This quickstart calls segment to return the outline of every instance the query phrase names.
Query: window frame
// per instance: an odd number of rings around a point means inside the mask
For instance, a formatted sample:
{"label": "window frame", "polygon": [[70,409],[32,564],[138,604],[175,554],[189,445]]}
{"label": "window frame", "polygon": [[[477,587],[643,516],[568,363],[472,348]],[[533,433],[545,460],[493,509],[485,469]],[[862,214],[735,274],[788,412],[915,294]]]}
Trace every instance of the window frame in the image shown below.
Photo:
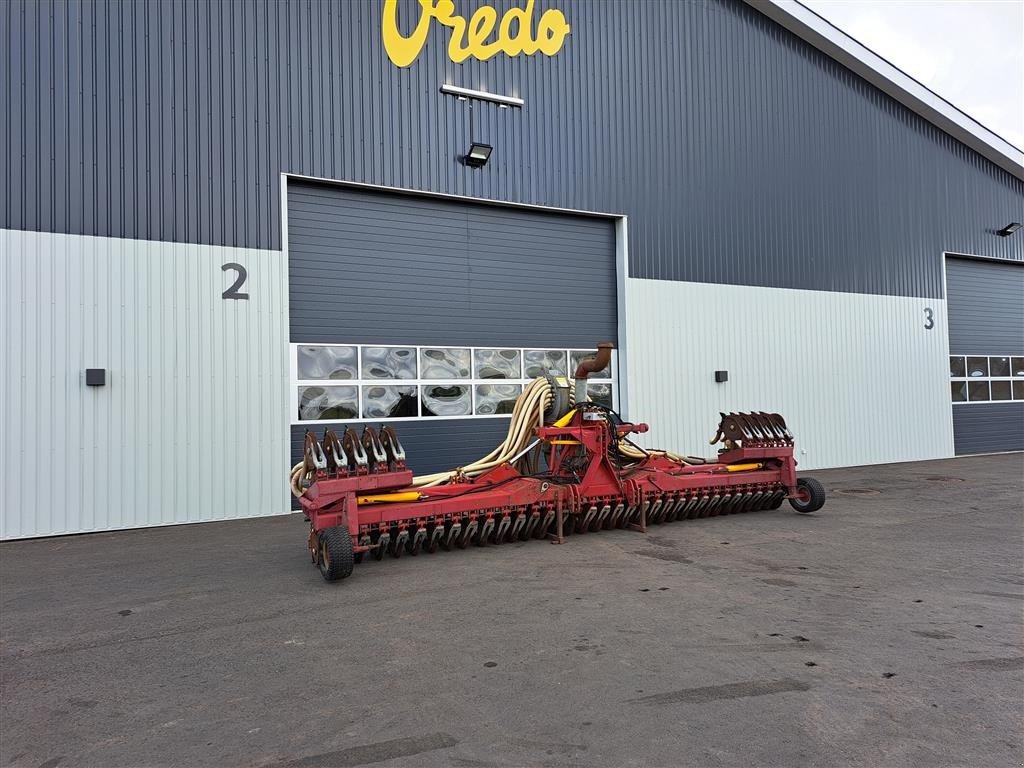
{"label": "window frame", "polygon": [[[534,379],[525,377],[525,352],[530,351],[563,352],[566,366],[571,365],[571,352],[585,352],[592,357],[596,352],[594,348],[525,346],[517,347],[506,347],[495,345],[468,346],[453,344],[403,344],[332,342],[290,342],[289,347],[289,422],[291,426],[309,426],[323,424],[392,423],[418,421],[509,419],[512,414],[476,414],[477,396],[476,389],[478,385],[517,384],[524,388]],[[300,389],[310,387],[356,386],[359,418],[303,420],[299,418]],[[298,379],[298,351],[299,347],[355,347],[357,377],[353,379]],[[416,379],[363,379],[363,351],[365,347],[415,349],[416,367]],[[397,417],[363,417],[363,389],[367,386],[392,386],[415,387],[417,415]],[[470,354],[470,378],[423,379],[420,368],[421,352],[425,349],[468,349]],[[422,386],[469,386],[471,413],[451,416],[425,415],[422,410]],[[475,372],[475,354],[477,350],[514,351],[520,354],[520,378],[478,378],[471,375]],[[608,377],[588,377],[594,384],[611,384],[612,408],[619,411],[618,361],[616,350],[612,350]],[[566,374],[571,384],[573,371],[567,369]]]}
{"label": "window frame", "polygon": [[[964,363],[964,375],[960,376],[949,375],[950,384],[962,382],[967,383],[967,400],[952,400],[952,386],[950,390],[950,404],[955,407],[985,404],[1020,402],[1024,402],[1024,398],[1014,398],[1014,382],[1024,381],[1024,375],[1014,375],[1013,359],[1020,359],[1022,355],[1003,354],[993,355],[971,354],[948,354],[948,362],[954,359],[961,359]],[[987,374],[983,376],[970,376],[967,360],[972,358],[985,358]],[[991,397],[992,382],[1008,382],[1010,389],[1010,399],[995,399]],[[988,399],[970,399],[970,385],[973,382],[988,384],[989,395]],[[1009,375],[991,376],[992,366],[992,360],[997,358],[1006,358],[1009,362]],[[947,367],[952,371],[952,364]]]}

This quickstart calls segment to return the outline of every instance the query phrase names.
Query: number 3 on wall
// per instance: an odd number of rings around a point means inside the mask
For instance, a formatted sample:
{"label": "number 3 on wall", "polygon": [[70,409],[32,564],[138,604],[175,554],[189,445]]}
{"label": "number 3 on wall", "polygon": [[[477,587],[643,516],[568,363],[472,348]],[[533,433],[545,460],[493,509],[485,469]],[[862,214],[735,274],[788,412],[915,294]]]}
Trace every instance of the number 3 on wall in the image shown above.
{"label": "number 3 on wall", "polygon": [[934,322],[933,309],[930,307],[925,307],[923,311],[924,311],[926,321],[924,327],[926,330],[930,330],[934,328]]}
{"label": "number 3 on wall", "polygon": [[222,265],[222,271],[234,270],[236,273],[236,278],[233,284],[221,294],[223,299],[230,299],[249,300],[249,293],[239,291],[243,286],[247,278],[247,272],[244,266],[240,264],[231,262]]}

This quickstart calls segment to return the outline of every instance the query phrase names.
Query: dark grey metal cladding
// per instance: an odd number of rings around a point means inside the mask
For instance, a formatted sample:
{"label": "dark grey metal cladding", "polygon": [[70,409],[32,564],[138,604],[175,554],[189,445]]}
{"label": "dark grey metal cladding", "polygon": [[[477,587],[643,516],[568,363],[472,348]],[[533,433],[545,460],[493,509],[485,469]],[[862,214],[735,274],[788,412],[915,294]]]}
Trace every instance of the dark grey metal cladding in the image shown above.
{"label": "dark grey metal cladding", "polygon": [[1024,450],[1024,402],[999,402],[994,403],[955,405],[952,406],[955,451],[956,455]]}
{"label": "dark grey metal cladding", "polygon": [[615,240],[613,220],[371,191],[322,184],[290,182],[288,196],[290,336],[293,342],[468,345],[486,346],[591,347],[599,341],[617,339]]}
{"label": "dark grey metal cladding", "polygon": [[949,327],[949,346],[951,355],[1013,355],[1024,356],[1024,265],[975,260],[947,258],[947,307]]}
{"label": "dark grey metal cladding", "polygon": [[[408,69],[394,68],[381,45],[381,2],[135,3],[11,0],[0,5],[0,37],[6,47],[0,79],[0,227],[162,240],[279,248],[281,171],[502,200],[630,214],[630,274],[639,277],[940,297],[943,250],[1024,260],[1024,237],[997,238],[992,231],[1021,216],[1024,185],[742,2],[536,0],[535,19],[546,7],[562,8],[574,30],[560,53],[453,65],[446,55],[449,31],[435,23],[419,59]],[[523,110],[477,104],[475,135],[496,147],[486,168],[470,170],[456,162],[470,141],[469,104],[437,92],[443,82],[524,96]],[[403,28],[412,28],[417,3],[402,3]]]}

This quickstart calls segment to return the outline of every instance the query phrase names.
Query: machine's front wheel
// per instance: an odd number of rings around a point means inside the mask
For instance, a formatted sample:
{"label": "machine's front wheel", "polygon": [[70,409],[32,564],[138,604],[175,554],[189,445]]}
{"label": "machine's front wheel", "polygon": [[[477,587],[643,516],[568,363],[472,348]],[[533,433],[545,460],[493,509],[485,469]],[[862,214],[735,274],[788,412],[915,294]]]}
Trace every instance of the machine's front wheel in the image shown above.
{"label": "machine's front wheel", "polygon": [[348,577],[354,569],[354,555],[351,537],[348,531],[339,527],[332,527],[319,532],[317,566],[325,580],[334,581]]}
{"label": "machine's front wheel", "polygon": [[789,502],[796,511],[802,513],[809,513],[817,511],[824,505],[826,498],[825,490],[821,483],[813,478],[806,477],[797,479],[796,495],[790,498]]}

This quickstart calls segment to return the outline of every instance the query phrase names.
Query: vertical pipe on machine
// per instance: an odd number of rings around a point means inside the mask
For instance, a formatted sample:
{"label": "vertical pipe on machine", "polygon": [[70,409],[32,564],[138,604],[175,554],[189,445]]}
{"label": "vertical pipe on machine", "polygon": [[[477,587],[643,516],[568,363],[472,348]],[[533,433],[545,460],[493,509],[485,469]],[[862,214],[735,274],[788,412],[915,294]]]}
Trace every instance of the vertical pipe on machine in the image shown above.
{"label": "vertical pipe on machine", "polygon": [[575,403],[583,403],[587,401],[587,379],[590,374],[604,369],[610,363],[611,351],[614,347],[613,342],[602,342],[597,345],[597,353],[594,357],[586,358],[580,362],[574,374],[575,382]]}

